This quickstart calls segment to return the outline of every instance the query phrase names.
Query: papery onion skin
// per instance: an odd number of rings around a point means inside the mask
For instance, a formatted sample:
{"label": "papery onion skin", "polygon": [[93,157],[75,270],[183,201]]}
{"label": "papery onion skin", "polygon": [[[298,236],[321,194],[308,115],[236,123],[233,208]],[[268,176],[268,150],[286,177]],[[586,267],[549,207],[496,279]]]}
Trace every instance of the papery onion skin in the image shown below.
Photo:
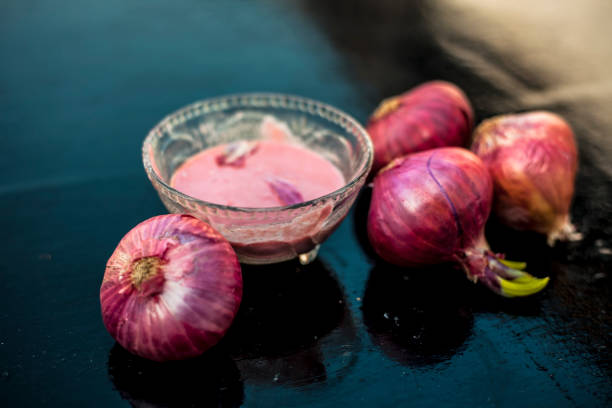
{"label": "papery onion skin", "polygon": [[471,105],[465,94],[454,84],[443,81],[429,81],[400,95],[384,100],[370,118],[367,126],[367,130],[374,145],[374,159],[371,175],[375,175],[377,171],[395,158],[411,153],[422,151],[438,147],[453,146],[467,146],[473,126],[474,117]]}
{"label": "papery onion skin", "polygon": [[404,266],[418,266],[453,261],[458,251],[473,246],[483,233],[491,207],[493,188],[489,174],[480,159],[467,150],[458,148],[441,148],[411,155],[397,159],[379,173],[375,180],[368,218],[368,235],[377,253],[384,259],[394,264]]}
{"label": "papery onion skin", "polygon": [[396,159],[380,171],[374,182],[367,227],[369,240],[378,255],[387,261],[396,265],[412,267],[451,262],[459,263],[473,282],[480,281],[496,293],[508,297],[528,295],[537,292],[545,286],[548,279],[538,279],[518,270],[508,267],[502,257],[492,253],[484,236],[484,227],[490,213],[493,193],[493,184],[487,169],[478,157],[466,149],[447,147],[420,152]]}
{"label": "papery onion skin", "polygon": [[115,340],[131,353],[156,361],[181,360],[199,355],[219,341],[230,326],[238,310],[242,296],[242,273],[236,254],[226,239],[209,225],[191,216],[182,214],[169,214],[151,218],[139,224],[125,235],[108,261],[100,292],[100,297],[103,321],[108,331]]}
{"label": "papery onion skin", "polygon": [[569,211],[574,192],[575,177],[578,164],[577,149],[573,132],[568,123],[556,114],[544,110],[524,113],[497,116],[482,122],[475,131],[471,149],[480,157],[489,169],[494,182],[495,199],[493,207],[495,215],[504,223],[516,229],[534,231],[547,235],[549,245],[554,245],[555,240],[579,240],[581,236],[570,222]]}

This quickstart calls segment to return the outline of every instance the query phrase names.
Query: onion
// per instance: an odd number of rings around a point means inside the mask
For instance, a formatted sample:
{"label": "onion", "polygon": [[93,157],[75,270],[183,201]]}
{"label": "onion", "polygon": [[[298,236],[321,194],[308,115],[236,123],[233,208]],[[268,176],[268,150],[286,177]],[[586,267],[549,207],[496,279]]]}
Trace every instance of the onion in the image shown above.
{"label": "onion", "polygon": [[218,342],[226,332],[238,310],[242,295],[242,274],[236,255],[227,240],[207,224],[189,215],[169,214],[151,218],[139,224],[125,235],[108,261],[100,292],[100,299],[104,324],[113,338],[131,353],[156,361],[177,360],[197,356]]}
{"label": "onion", "polygon": [[539,292],[547,283],[549,278],[539,279],[519,270],[525,268],[523,263],[507,261],[490,250],[484,235],[484,227],[490,212],[493,188],[487,169],[479,158],[469,151],[461,148],[449,147],[425,151],[396,159],[379,172],[374,181],[372,199],[368,216],[368,237],[375,250],[383,259],[396,265],[414,267],[453,261],[462,266],[470,280],[483,283],[496,293],[506,297],[523,296]]}
{"label": "onion", "polygon": [[472,149],[483,161],[489,170],[494,182],[494,213],[504,223],[516,229],[534,231],[547,235],[548,244],[552,246],[556,240],[580,240],[581,236],[570,222],[569,210],[574,191],[574,183],[578,163],[576,146],[571,128],[561,117],[549,112],[539,111],[520,114],[498,116],[482,122],[475,131]]}
{"label": "onion", "polygon": [[367,126],[367,130],[372,140],[374,147],[374,161],[371,174],[375,175],[378,170],[395,158],[408,154],[438,147],[451,146],[465,146],[469,139],[473,125],[473,112],[470,104],[464,93],[456,86],[450,83],[442,81],[432,81],[423,84],[403,94],[384,100],[372,115]]}

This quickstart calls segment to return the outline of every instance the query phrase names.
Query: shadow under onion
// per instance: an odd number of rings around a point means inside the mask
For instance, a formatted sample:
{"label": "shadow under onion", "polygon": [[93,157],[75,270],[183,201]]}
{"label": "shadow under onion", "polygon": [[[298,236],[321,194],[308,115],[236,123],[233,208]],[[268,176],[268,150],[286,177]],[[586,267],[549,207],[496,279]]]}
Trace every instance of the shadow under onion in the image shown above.
{"label": "shadow under onion", "polygon": [[365,186],[356,200],[352,216],[354,217],[354,232],[357,238],[357,240],[364,253],[371,259],[379,259],[374,249],[370,243],[367,230],[367,221],[370,204],[372,196],[372,187],[368,186]]}
{"label": "shadow under onion", "polygon": [[389,264],[379,262],[370,272],[363,299],[363,320],[374,343],[390,358],[404,365],[418,367],[433,365],[446,361],[463,349],[465,341],[471,336],[473,325],[473,316],[469,299],[465,294],[470,291],[470,282],[466,280],[463,274],[446,265],[424,269],[413,269],[399,268]]}
{"label": "shadow under onion", "polygon": [[214,347],[198,357],[182,361],[175,361],[160,363],[133,355],[116,343],[110,350],[107,364],[109,377],[120,395],[134,407],[227,407],[239,407],[243,402],[245,396],[239,370],[227,353],[218,347]]}
{"label": "shadow under onion", "polygon": [[328,383],[343,377],[356,360],[359,344],[351,314],[346,305],[345,295],[336,278],[323,262],[318,259],[305,267],[296,261],[261,266],[243,265],[244,297],[236,319],[222,342],[235,360],[245,382],[252,382],[262,385],[284,384],[296,387],[316,383]]}

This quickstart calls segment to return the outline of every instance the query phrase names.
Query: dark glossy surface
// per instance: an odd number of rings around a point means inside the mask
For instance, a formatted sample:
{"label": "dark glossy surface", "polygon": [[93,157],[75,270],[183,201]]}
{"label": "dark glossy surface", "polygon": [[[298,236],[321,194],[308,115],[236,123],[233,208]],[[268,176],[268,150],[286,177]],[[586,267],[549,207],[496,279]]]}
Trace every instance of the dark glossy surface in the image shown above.
{"label": "dark glossy surface", "polygon": [[[0,3],[0,228],[3,233],[0,251],[0,398],[3,406],[390,406],[609,406],[612,401],[611,315],[612,217],[611,121],[612,101],[610,4],[607,0],[578,2],[505,2],[449,1],[228,1],[224,2],[116,1],[9,1]],[[449,80],[461,86],[474,103],[477,121],[493,114],[538,108],[550,109],[564,115],[576,130],[582,158],[572,215],[585,241],[548,248],[543,237],[510,231],[491,222],[486,230],[493,249],[529,263],[529,272],[552,276],[548,288],[535,298],[503,300],[464,279],[461,272],[445,266],[416,271],[399,270],[375,259],[364,235],[369,192],[363,194],[351,214],[322,247],[318,260],[305,268],[291,262],[269,267],[245,267],[245,301],[229,334],[218,346],[194,361],[159,365],[128,355],[108,336],[101,321],[98,293],[106,261],[123,234],[140,221],[165,211],[141,168],[140,145],[147,131],[164,115],[195,100],[233,92],[274,91],[298,94],[331,103],[364,122],[379,100],[434,77]]]}

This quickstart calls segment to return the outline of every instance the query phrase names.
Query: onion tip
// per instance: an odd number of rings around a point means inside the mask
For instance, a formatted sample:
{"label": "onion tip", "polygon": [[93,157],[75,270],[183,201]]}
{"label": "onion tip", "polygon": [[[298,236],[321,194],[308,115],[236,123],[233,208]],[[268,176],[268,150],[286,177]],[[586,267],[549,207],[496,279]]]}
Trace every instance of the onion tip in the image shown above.
{"label": "onion tip", "polygon": [[468,278],[475,283],[479,282],[484,285],[495,293],[504,297],[520,297],[532,295],[544,289],[549,281],[549,277],[541,278],[535,277],[523,270],[527,266],[525,262],[517,262],[504,259],[487,249],[467,251],[461,263],[463,264]]}
{"label": "onion tip", "polygon": [[523,270],[525,269],[527,265],[525,262],[521,262],[511,261],[504,259],[498,259],[500,260],[498,261],[512,269],[519,270]]}
{"label": "onion tip", "polygon": [[577,231],[574,225],[569,221],[569,217],[566,217],[560,227],[556,228],[550,232],[547,236],[547,243],[550,247],[554,246],[557,240],[563,241],[574,242],[579,241],[583,239],[583,234]]}
{"label": "onion tip", "polygon": [[383,100],[375,111],[372,115],[372,120],[377,120],[395,111],[399,108],[401,104],[401,100],[400,96],[394,96]]}
{"label": "onion tip", "polygon": [[526,267],[526,263],[522,262],[509,261],[504,259],[499,259],[490,255],[489,256],[488,264],[485,268],[485,273],[481,282],[498,294],[504,297],[520,297],[532,295],[540,291],[545,288],[549,281],[549,277],[541,278],[537,278],[521,270]]}
{"label": "onion tip", "polygon": [[507,280],[499,277],[499,281],[501,286],[500,294],[505,297],[518,297],[532,295],[542,290],[547,284],[549,280],[549,277],[541,278],[537,278],[525,273],[523,277],[512,280]]}

